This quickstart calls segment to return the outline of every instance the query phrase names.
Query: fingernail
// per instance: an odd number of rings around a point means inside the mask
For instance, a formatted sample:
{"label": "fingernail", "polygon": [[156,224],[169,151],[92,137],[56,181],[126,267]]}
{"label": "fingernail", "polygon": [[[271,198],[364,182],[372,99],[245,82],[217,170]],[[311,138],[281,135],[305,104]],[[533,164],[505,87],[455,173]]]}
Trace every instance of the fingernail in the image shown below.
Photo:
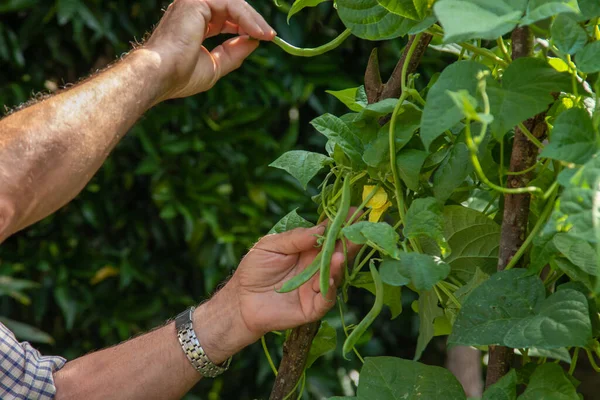
{"label": "fingernail", "polygon": [[322,225],[319,225],[315,227],[316,232],[319,234],[321,234],[325,232],[326,227]]}
{"label": "fingernail", "polygon": [[329,284],[330,286],[334,286],[334,279],[332,278],[329,279]]}
{"label": "fingernail", "polygon": [[275,30],[271,29],[271,35],[276,36],[277,36],[277,32]]}
{"label": "fingernail", "polygon": [[262,29],[257,23],[256,26],[259,32],[260,32],[260,36],[264,36],[265,34],[265,33]]}

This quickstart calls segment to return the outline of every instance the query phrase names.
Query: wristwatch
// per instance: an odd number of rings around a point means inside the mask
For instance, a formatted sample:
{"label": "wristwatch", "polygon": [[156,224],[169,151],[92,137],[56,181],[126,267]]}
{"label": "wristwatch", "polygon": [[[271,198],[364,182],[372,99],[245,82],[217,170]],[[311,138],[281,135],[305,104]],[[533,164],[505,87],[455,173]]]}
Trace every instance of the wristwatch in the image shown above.
{"label": "wristwatch", "polygon": [[213,378],[223,373],[229,368],[231,361],[231,357],[221,365],[216,365],[208,358],[197,337],[193,328],[192,318],[195,307],[191,307],[178,315],[175,319],[175,324],[179,341],[184,352],[188,359],[196,370],[204,377]]}

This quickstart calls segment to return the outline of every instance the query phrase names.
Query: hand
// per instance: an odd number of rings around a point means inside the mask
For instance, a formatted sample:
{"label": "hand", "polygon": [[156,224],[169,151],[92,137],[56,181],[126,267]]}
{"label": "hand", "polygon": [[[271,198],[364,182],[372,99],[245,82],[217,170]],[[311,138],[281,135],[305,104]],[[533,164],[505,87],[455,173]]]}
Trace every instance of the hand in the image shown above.
{"label": "hand", "polygon": [[[305,269],[314,259],[320,250],[317,246],[317,236],[323,234],[325,226],[320,225],[312,228],[298,228],[284,233],[265,236],[249,251],[228,283],[219,291],[215,297],[198,309],[198,320],[205,325],[204,338],[200,335],[200,342],[205,341],[207,355],[215,362],[221,362],[244,347],[254,342],[269,331],[288,329],[321,319],[335,304],[336,290],[343,278],[344,257],[341,242],[337,243],[330,267],[330,288],[325,299],[320,292],[318,273],[298,289],[285,294],[276,292],[285,282]],[[348,256],[352,259],[360,247],[347,241]]]}
{"label": "hand", "polygon": [[[176,0],[171,3],[157,27],[142,49],[158,54],[160,61],[161,76],[165,79],[164,93],[158,101],[190,96],[210,89],[222,77],[241,66],[242,62],[258,47],[258,40],[272,40],[277,34],[254,9],[243,0]],[[210,52],[202,44],[205,39],[223,33],[242,35],[228,40]]]}

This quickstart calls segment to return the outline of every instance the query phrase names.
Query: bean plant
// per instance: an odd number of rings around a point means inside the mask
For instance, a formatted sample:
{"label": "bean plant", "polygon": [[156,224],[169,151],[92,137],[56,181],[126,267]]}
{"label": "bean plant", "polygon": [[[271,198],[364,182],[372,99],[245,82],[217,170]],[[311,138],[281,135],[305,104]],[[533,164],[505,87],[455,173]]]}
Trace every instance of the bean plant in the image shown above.
{"label": "bean plant", "polygon": [[[335,0],[334,6],[345,29],[334,41],[314,49],[299,49],[276,37],[276,44],[295,56],[316,56],[334,49],[350,36],[371,41],[409,40],[391,79],[382,84],[375,51],[366,69],[364,85],[330,92],[349,109],[345,115],[324,114],[311,121],[313,128],[328,139],[324,154],[296,150],[285,153],[271,164],[293,175],[304,187],[325,168],[326,174],[314,199],[322,220],[330,219],[317,259],[303,273],[285,283],[280,292],[292,291],[319,273],[321,292],[327,294],[329,288],[329,265],[336,240],[349,241],[363,246],[346,268],[338,299],[347,302],[350,287],[362,288],[376,295],[372,308],[357,325],[344,326],[343,356],[355,355],[363,361],[356,399],[466,399],[463,388],[449,371],[417,362],[434,336],[446,336],[448,346],[466,345],[490,352],[485,399],[560,399],[578,399],[577,382],[572,376],[579,358],[585,356],[598,373],[600,322],[598,313],[600,233],[600,104],[596,99],[600,84],[600,1],[590,0]],[[384,356],[361,358],[359,342],[386,304],[398,316],[401,292],[409,290],[419,295],[412,308],[419,313],[420,331],[413,361]],[[426,82],[414,71],[426,47],[431,51],[450,53],[456,60]],[[273,228],[272,233],[312,225],[293,210]],[[286,392],[273,391],[271,398],[295,398],[304,386],[304,374],[289,381]],[[323,323],[314,337],[312,358],[336,347],[319,342],[332,327]],[[326,1],[296,0],[288,16]],[[291,349],[298,336],[288,332],[287,346]],[[306,363],[305,357],[292,362]]]}

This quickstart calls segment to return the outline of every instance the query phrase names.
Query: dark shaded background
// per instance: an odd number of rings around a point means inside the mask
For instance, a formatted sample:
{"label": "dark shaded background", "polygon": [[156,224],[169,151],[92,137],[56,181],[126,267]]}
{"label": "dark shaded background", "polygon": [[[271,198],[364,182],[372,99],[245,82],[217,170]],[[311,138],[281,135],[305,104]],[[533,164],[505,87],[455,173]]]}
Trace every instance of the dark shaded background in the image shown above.
{"label": "dark shaded background", "polygon": [[[281,217],[296,207],[313,222],[317,215],[309,196],[316,193],[314,185],[306,195],[296,180],[267,165],[291,147],[323,151],[325,139],[312,130],[308,122],[325,111],[339,114],[347,111],[323,90],[359,86],[373,42],[351,39],[333,53],[310,59],[299,59],[284,53],[273,44],[263,43],[239,71],[222,80],[208,93],[160,105],[149,111],[124,139],[84,191],[73,202],[45,220],[7,240],[0,248],[0,275],[40,282],[40,287],[26,292],[32,303],[28,305],[7,296],[0,297],[0,315],[39,327],[54,337],[55,344],[39,346],[47,354],[61,354],[70,359],[122,341],[158,325],[190,305],[207,298],[219,282],[230,274],[247,249]],[[0,0],[0,105],[13,108],[38,93],[53,91],[99,70],[130,49],[130,42],[141,38],[158,20],[167,1]],[[188,399],[244,399],[267,398],[273,378],[259,343],[235,358],[230,372],[213,381],[200,382]],[[252,2],[285,40],[308,48],[331,40],[343,27],[329,3],[302,12],[286,25],[285,3],[280,10],[272,2]],[[412,359],[418,321],[410,307],[413,297],[404,295],[405,313],[392,323],[385,312],[374,325],[376,335],[362,350],[363,355],[389,354]],[[309,372],[306,399],[344,393],[348,371],[361,368],[358,360],[344,361],[339,350],[316,363]],[[387,77],[398,58],[406,39],[380,44],[381,69]],[[349,322],[367,313],[373,301],[372,295],[355,291],[346,314]],[[438,53],[426,55],[421,70],[427,76],[445,65]],[[442,363],[443,341],[431,343],[425,362]],[[281,339],[269,334],[268,342],[276,364],[280,358]],[[331,325],[340,327],[336,311],[330,317]]]}

